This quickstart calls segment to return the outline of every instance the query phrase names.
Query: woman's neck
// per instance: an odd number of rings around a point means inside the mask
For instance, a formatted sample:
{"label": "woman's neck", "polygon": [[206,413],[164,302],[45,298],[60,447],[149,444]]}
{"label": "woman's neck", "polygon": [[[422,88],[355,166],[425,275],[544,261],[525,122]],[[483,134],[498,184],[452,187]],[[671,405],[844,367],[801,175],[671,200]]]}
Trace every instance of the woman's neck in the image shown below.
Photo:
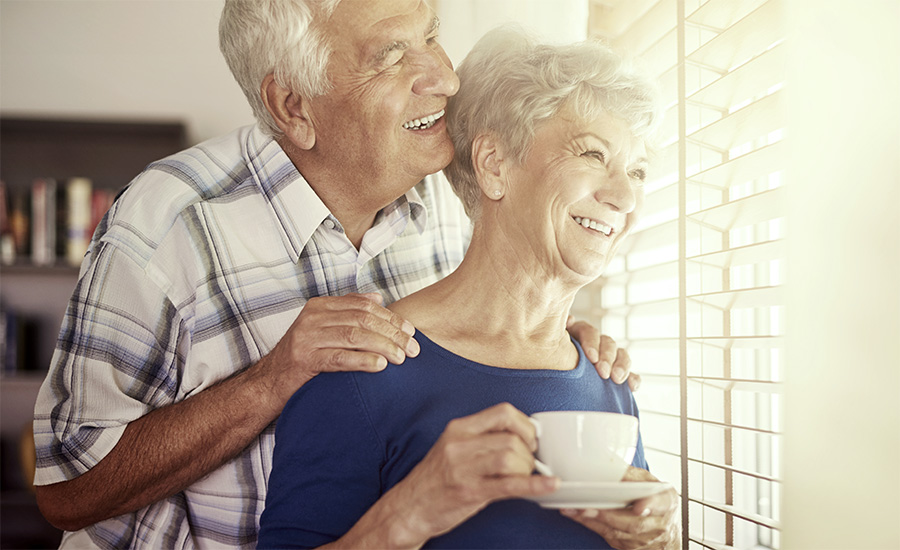
{"label": "woman's neck", "polygon": [[565,329],[568,313],[578,287],[548,274],[545,267],[529,255],[516,254],[517,250],[500,234],[494,234],[491,239],[484,239],[477,226],[463,262],[455,271],[442,280],[395,303],[391,308],[411,322],[438,344],[457,354],[477,362],[509,368],[543,368],[572,369],[577,361],[577,353]]}

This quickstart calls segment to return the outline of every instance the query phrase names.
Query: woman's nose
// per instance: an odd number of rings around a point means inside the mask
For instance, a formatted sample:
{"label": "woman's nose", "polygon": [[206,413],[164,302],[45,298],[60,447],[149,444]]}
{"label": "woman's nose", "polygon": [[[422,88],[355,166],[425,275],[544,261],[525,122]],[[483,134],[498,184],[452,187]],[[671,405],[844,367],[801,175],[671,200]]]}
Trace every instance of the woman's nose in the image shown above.
{"label": "woman's nose", "polygon": [[600,187],[597,192],[597,200],[610,205],[617,211],[628,214],[634,211],[637,203],[637,190],[634,182],[623,167],[609,167],[605,181]]}
{"label": "woman's nose", "polygon": [[422,71],[413,86],[413,92],[419,95],[435,95],[448,97],[456,94],[459,87],[459,80],[452,68],[452,64],[441,46],[437,45],[433,48],[429,48],[417,55],[417,61]]}

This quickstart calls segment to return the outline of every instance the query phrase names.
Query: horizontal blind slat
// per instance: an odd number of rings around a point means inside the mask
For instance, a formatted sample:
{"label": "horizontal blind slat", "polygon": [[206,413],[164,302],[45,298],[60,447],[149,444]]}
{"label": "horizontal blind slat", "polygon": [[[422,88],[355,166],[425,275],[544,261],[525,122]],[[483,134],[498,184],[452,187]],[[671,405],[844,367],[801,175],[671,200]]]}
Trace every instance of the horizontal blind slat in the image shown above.
{"label": "horizontal blind slat", "polygon": [[701,344],[710,345],[724,349],[775,349],[784,346],[784,337],[780,335],[753,335],[751,336],[730,336],[708,337],[688,337],[686,341]]}
{"label": "horizontal blind slat", "polygon": [[738,550],[736,547],[728,545],[713,541],[708,541],[704,539],[697,539],[693,537],[690,537],[690,541],[710,550]]}
{"label": "horizontal blind slat", "polygon": [[731,26],[759,7],[766,0],[710,0],[686,16],[686,20],[692,23],[720,29],[724,29]]}
{"label": "horizontal blind slat", "polygon": [[784,94],[779,90],[713,122],[688,134],[688,141],[717,149],[724,152],[735,147],[759,138],[764,137],[784,126],[785,108]]}
{"label": "horizontal blind slat", "polygon": [[666,280],[677,277],[678,273],[678,265],[677,260],[673,260],[644,267],[631,271],[626,271],[604,278],[603,284],[626,284]]}
{"label": "horizontal blind slat", "polygon": [[764,516],[743,511],[731,505],[690,497],[689,500],[704,506],[718,510],[769,528],[774,529],[780,529],[780,523],[776,520]]}
{"label": "horizontal blind slat", "polygon": [[636,302],[613,308],[603,308],[604,313],[617,313],[623,315],[640,315],[644,316],[661,315],[677,313],[678,309],[678,298],[668,298],[659,300],[652,300],[644,302]]}
{"label": "horizontal blind slat", "polygon": [[687,219],[723,231],[771,220],[783,217],[783,207],[784,193],[782,188],[775,188],[690,214]]}
{"label": "horizontal blind slat", "polygon": [[731,423],[726,423],[704,418],[688,417],[687,420],[701,426],[710,426],[722,429],[723,430],[736,430],[765,435],[780,435],[779,433],[771,430],[752,426],[742,425]]}
{"label": "horizontal blind slat", "polygon": [[[744,391],[767,394],[782,394],[782,381],[770,380],[761,380],[687,376],[688,380],[701,384],[711,386],[724,391]],[[641,378],[671,386],[677,385],[679,376],[675,375],[655,373],[647,373]],[[776,433],[769,430],[748,426],[732,424],[724,424],[710,420],[709,423],[749,430],[757,430],[763,433]],[[707,419],[695,418],[689,419],[697,422],[707,422]]]}
{"label": "horizontal blind slat", "polygon": [[687,295],[689,301],[711,306],[723,311],[741,308],[754,307],[776,306],[784,303],[784,290],[782,286],[766,286],[742,289]]}
{"label": "horizontal blind slat", "polygon": [[759,54],[784,37],[785,33],[782,24],[783,0],[770,0],[734,24],[687,56],[688,61],[703,66],[715,68],[723,73]]}
{"label": "horizontal blind slat", "polygon": [[755,97],[759,96],[782,82],[784,69],[786,62],[786,49],[780,45],[765,51],[744,64],[688,96],[687,102],[727,111],[731,108]]}
{"label": "horizontal blind slat", "polygon": [[763,474],[759,472],[733,467],[735,466],[728,465],[692,458],[688,458],[688,462],[696,463],[705,466],[717,468],[725,471],[774,483],[782,483],[779,479],[772,476]]}
{"label": "horizontal blind slat", "polygon": [[[662,38],[676,27],[676,0],[659,0],[637,18],[632,19],[628,26],[627,32],[619,35],[613,45],[631,55],[644,57],[644,53]],[[621,6],[622,16],[625,16],[626,5],[630,2],[623,2]],[[620,25],[620,21],[614,23]]]}
{"label": "horizontal blind slat", "polygon": [[676,54],[677,50],[677,33],[674,28],[662,36],[647,49],[642,51],[638,52],[643,68],[651,74],[656,75],[662,74],[669,70],[677,65],[678,59]]}
{"label": "horizontal blind slat", "polygon": [[630,0],[626,1],[592,0],[590,25],[593,33],[608,38],[620,37],[642,17],[659,3],[659,0]]}
{"label": "horizontal blind slat", "polygon": [[678,186],[674,183],[658,189],[645,197],[643,208],[646,216],[656,214],[663,211],[677,208]]}
{"label": "horizontal blind slat", "polygon": [[783,140],[764,146],[689,176],[689,182],[698,183],[723,189],[738,184],[765,176],[783,167],[786,153]]}
{"label": "horizontal blind slat", "polygon": [[655,249],[661,246],[674,244],[677,233],[677,220],[673,220],[649,228],[636,231],[625,241],[620,245],[619,254],[624,255],[632,254],[636,252]]}
{"label": "horizontal blind slat", "polygon": [[[726,336],[686,337],[687,342],[718,347],[724,349],[773,349],[783,347],[785,338],[781,335],[752,335],[748,336]],[[632,349],[670,349],[680,344],[680,339],[676,337],[649,337],[647,338],[632,338],[621,340],[619,345]],[[616,307],[604,308],[606,312],[613,314],[618,313]],[[655,376],[647,373],[644,377]],[[625,304],[621,309],[629,307]]]}
{"label": "horizontal blind slat", "polygon": [[726,268],[757,263],[782,257],[786,243],[779,239],[752,244],[730,249],[687,257],[688,261],[700,264]]}

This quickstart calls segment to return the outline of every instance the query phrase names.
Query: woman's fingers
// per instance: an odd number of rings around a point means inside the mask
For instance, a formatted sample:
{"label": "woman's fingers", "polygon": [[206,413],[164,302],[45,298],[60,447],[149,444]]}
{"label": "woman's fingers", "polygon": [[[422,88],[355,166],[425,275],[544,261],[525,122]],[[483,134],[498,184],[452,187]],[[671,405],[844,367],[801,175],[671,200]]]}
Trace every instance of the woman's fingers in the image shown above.
{"label": "woman's fingers", "polygon": [[472,437],[491,432],[509,432],[518,436],[532,452],[537,449],[536,429],[526,415],[508,403],[501,403],[469,416],[456,419],[449,423],[446,432],[463,437]]}

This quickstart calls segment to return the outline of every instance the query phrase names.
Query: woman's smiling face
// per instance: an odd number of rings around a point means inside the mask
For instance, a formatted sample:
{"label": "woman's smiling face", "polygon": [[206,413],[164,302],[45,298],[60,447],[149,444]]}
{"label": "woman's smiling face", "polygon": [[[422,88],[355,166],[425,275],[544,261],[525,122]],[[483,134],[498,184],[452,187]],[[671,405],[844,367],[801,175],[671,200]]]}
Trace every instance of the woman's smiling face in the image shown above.
{"label": "woman's smiling face", "polygon": [[560,114],[538,126],[530,149],[524,163],[511,169],[506,211],[515,221],[522,236],[551,277],[567,279],[573,275],[582,284],[600,276],[624,238],[634,226],[644,198],[643,185],[648,165],[646,148],[642,139],[636,138],[626,123],[617,117],[604,112],[594,121],[581,121],[568,110],[563,110]]}

